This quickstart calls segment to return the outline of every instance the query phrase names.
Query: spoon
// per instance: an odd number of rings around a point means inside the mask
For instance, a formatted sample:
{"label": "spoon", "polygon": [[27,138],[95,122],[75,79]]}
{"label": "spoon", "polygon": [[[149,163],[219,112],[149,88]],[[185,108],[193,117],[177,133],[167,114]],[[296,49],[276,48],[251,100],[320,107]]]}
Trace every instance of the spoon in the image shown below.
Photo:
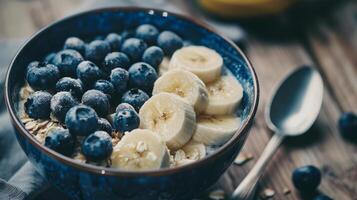
{"label": "spoon", "polygon": [[319,113],[321,107],[323,95],[323,82],[319,73],[314,69],[310,67],[304,66],[292,72],[284,79],[280,83],[266,106],[265,113],[265,119],[268,126],[275,133],[265,148],[262,154],[252,169],[232,194],[231,199],[244,200],[249,200],[253,198],[255,194],[255,189],[265,167],[276,151],[283,140],[287,136],[297,136],[302,134],[310,128],[316,119]]}

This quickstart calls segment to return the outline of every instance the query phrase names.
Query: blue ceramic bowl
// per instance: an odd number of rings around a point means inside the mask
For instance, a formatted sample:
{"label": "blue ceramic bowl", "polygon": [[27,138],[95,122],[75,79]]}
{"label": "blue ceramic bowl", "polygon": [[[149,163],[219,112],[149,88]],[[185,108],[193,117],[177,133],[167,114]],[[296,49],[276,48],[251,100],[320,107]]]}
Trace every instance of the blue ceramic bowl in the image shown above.
{"label": "blue ceramic bowl", "polygon": [[[56,22],[41,30],[26,42],[14,58],[7,74],[5,88],[5,101],[11,117],[13,125],[16,129],[17,139],[30,160],[40,173],[43,176],[55,186],[73,199],[188,199],[198,194],[214,184],[231,164],[243,145],[247,136],[257,108],[259,96],[259,91],[257,77],[250,63],[238,47],[231,41],[221,36],[211,29],[193,19],[159,10],[134,8],[105,8],[79,13]],[[195,44],[203,45],[214,49],[222,55],[225,65],[241,83],[244,89],[244,96],[241,106],[237,111],[243,120],[241,127],[234,136],[215,153],[201,160],[185,166],[174,168],[170,168],[153,171],[131,172],[85,164],[81,164],[50,149],[37,142],[25,128],[16,113],[18,108],[19,90],[24,83],[25,70],[28,63],[34,60],[41,60],[47,53],[60,50],[66,37],[75,36],[86,39],[92,39],[98,35],[104,35],[110,32],[118,32],[145,23],[150,23],[162,30],[172,30],[184,38]]]}

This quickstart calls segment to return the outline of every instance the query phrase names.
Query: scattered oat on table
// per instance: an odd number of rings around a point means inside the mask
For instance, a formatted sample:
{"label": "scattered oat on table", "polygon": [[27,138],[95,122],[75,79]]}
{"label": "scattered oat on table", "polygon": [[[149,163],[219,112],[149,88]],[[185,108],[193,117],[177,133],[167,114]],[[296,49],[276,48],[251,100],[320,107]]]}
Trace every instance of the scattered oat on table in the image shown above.
{"label": "scattered oat on table", "polygon": [[291,190],[288,188],[284,188],[283,191],[284,195],[287,195],[291,193]]}
{"label": "scattered oat on table", "polygon": [[225,194],[224,190],[218,189],[216,189],[209,193],[209,198],[212,200],[224,200],[225,198]]}
{"label": "scattered oat on table", "polygon": [[268,199],[274,196],[275,195],[275,191],[269,188],[266,189],[262,192],[261,197],[264,199]]}
{"label": "scattered oat on table", "polygon": [[241,153],[236,157],[236,160],[235,158],[234,163],[238,165],[242,165],[249,161],[250,160],[254,159],[253,158],[253,155],[249,153],[243,153],[245,152]]}

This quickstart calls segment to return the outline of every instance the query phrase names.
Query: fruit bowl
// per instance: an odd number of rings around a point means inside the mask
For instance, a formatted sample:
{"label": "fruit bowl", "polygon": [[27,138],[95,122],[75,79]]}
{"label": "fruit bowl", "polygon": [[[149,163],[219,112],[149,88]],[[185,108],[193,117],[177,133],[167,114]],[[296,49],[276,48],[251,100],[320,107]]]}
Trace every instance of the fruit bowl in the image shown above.
{"label": "fruit bowl", "polygon": [[[123,8],[111,7],[87,11],[64,18],[46,27],[30,38],[22,47],[12,61],[6,77],[5,88],[5,100],[19,143],[29,159],[36,168],[38,172],[56,187],[73,199],[188,199],[199,194],[215,183],[231,164],[243,145],[247,136],[257,109],[259,96],[258,80],[253,68],[248,60],[238,47],[232,42],[198,21],[179,15],[160,10],[137,8]],[[71,36],[77,36],[84,39],[90,37],[125,30],[142,23],[150,23],[162,30],[171,30],[177,33],[192,43],[206,46],[218,52],[223,58],[224,64],[241,84],[244,91],[242,101],[237,111],[242,120],[241,126],[231,139],[219,148],[216,152],[190,164],[173,168],[135,172],[103,167],[77,162],[42,145],[27,131],[17,115],[19,98],[19,91],[24,82],[26,67],[29,62],[42,58],[49,52],[55,49],[60,49],[65,39]]]}

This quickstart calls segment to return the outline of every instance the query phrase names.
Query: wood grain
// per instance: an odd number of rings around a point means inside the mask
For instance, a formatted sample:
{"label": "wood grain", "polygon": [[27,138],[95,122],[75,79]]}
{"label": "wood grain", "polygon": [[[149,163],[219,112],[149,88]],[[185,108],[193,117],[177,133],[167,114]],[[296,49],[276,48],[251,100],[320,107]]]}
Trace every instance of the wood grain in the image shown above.
{"label": "wood grain", "polygon": [[[258,74],[262,93],[259,107],[255,122],[249,137],[242,151],[254,154],[254,159],[242,166],[232,165],[214,187],[224,189],[228,195],[236,187],[256,161],[271,136],[265,123],[263,114],[265,103],[279,80],[292,70],[302,65],[307,64],[315,66],[322,74],[325,82],[324,99],[321,112],[314,126],[304,135],[300,137],[286,140],[271,161],[260,183],[258,194],[265,188],[272,188],[276,193],[273,199],[282,200],[304,199],[293,187],[291,181],[291,173],[293,169],[299,166],[310,164],[316,165],[322,169],[323,177],[319,190],[337,200],[357,200],[357,145],[342,139],[337,128],[337,121],[343,111],[357,111],[356,101],[357,97],[357,3],[351,1],[337,8],[326,16],[307,26],[300,27],[298,32],[282,32],[277,39],[267,37],[248,27],[247,54]],[[77,9],[82,0],[66,0],[62,1],[52,0],[32,0],[24,1],[16,0],[12,1],[2,0],[0,4],[0,39],[6,39],[22,37],[27,37],[45,25]],[[191,5],[178,2],[178,6],[192,13],[196,11]],[[288,187],[292,192],[287,195],[282,191]]]}

